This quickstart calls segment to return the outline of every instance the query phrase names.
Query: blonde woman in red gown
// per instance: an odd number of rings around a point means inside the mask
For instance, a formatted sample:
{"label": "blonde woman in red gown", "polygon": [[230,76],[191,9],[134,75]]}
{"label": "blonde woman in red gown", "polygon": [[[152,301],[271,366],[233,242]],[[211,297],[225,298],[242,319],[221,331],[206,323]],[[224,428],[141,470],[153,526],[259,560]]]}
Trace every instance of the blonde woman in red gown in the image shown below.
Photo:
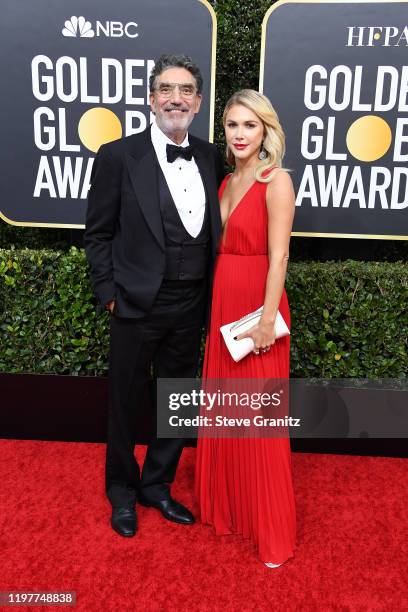
{"label": "blonde woman in red gown", "polygon": [[[226,105],[223,118],[227,148],[227,161],[236,169],[225,178],[219,191],[223,232],[219,245],[214,277],[211,314],[204,361],[203,379],[289,378],[289,336],[275,340],[274,322],[278,309],[290,327],[290,314],[284,285],[287,267],[290,235],[294,214],[295,198],[291,178],[281,167],[285,144],[284,135],[275,111],[267,98],[254,90],[243,90],[234,94]],[[290,443],[288,438],[207,438],[200,433],[197,450],[196,489],[202,522],[213,526],[217,535],[239,534],[253,541],[257,548],[259,558],[269,567],[278,567],[293,556],[296,524],[294,499],[291,475]],[[237,363],[232,360],[220,333],[220,327],[256,310],[263,303],[264,309],[260,323],[238,337],[251,336],[254,342],[254,351]]]}

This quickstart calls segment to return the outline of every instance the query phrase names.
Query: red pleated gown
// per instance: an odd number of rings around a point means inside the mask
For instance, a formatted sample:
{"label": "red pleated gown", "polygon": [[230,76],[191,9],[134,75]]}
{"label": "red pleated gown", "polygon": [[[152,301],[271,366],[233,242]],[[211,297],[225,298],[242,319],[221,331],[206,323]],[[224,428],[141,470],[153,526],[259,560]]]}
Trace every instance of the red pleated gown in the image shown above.
{"label": "red pleated gown", "polygon": [[[292,486],[290,446],[288,438],[198,438],[196,473],[196,490],[202,522],[213,526],[217,535],[239,534],[256,544],[260,561],[282,563],[293,556],[296,525],[294,495]],[[266,279],[269,265],[267,229],[266,184],[255,182],[238,203],[228,219],[225,236],[220,241],[215,268],[210,322],[206,345],[202,379],[251,378],[289,378],[289,337],[278,339],[268,352],[259,356],[252,353],[237,363],[231,358],[220,333],[220,326],[234,321],[256,309],[264,302]],[[286,294],[284,290],[278,309],[290,327],[290,314]],[[221,200],[228,176],[220,187],[219,196]]]}

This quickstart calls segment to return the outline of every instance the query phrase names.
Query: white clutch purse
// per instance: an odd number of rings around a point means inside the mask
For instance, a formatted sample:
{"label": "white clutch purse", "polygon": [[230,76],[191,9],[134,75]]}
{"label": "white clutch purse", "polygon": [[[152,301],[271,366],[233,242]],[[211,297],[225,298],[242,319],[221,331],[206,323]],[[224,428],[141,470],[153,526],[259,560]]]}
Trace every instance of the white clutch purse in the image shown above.
{"label": "white clutch purse", "polygon": [[[262,314],[263,306],[255,311],[248,314],[236,321],[220,327],[221,334],[230,353],[235,362],[239,361],[254,350],[254,344],[252,338],[244,338],[240,340],[234,340],[234,337],[245,332],[258,323]],[[275,321],[275,327],[276,339],[290,334],[289,328],[278,310]]]}

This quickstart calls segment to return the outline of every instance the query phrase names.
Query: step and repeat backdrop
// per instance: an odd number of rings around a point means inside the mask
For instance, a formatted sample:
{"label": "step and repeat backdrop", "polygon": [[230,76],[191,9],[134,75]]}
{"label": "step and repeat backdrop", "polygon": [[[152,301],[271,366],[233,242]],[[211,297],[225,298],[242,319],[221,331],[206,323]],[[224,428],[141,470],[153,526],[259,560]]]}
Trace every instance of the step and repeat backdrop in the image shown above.
{"label": "step and repeat backdrop", "polygon": [[168,0],[151,0],[144,2],[129,0],[89,0],[85,2],[56,0],[51,3],[47,0],[3,0],[0,27],[0,45],[2,60],[0,67],[1,96],[0,201],[0,216],[11,224],[34,226],[84,227],[86,201],[94,156],[100,145],[115,139],[142,131],[151,123],[148,82],[154,59],[163,53],[183,53],[191,56],[201,68],[204,80],[203,101],[200,112],[192,125],[192,132],[203,138],[212,139],[215,63],[216,19],[211,6],[203,0],[172,0],[170,11]]}
{"label": "step and repeat backdrop", "polygon": [[[145,130],[151,121],[147,82],[156,57],[165,51],[191,55],[201,68],[204,78],[203,107],[192,125],[192,132],[211,141],[213,133],[216,26],[215,13],[206,0],[172,0],[170,9],[168,0],[151,0],[147,2],[96,0],[63,2],[3,0],[0,27],[1,79],[0,217],[9,224],[84,228],[87,195],[94,156],[102,143]],[[266,12],[261,34],[260,90],[269,96],[279,115],[287,137],[285,167],[291,170],[297,196],[293,235],[310,236],[399,239],[408,239],[408,68],[405,61],[408,48],[408,6],[406,2],[282,1],[276,3]]]}
{"label": "step and repeat backdrop", "polygon": [[408,239],[408,68],[406,59],[408,51],[408,6],[406,2],[323,2],[302,0],[298,2],[277,2],[267,13],[263,22],[260,79],[260,89],[272,100],[285,130],[287,141],[286,168],[291,169],[297,195],[293,235],[331,237]]}

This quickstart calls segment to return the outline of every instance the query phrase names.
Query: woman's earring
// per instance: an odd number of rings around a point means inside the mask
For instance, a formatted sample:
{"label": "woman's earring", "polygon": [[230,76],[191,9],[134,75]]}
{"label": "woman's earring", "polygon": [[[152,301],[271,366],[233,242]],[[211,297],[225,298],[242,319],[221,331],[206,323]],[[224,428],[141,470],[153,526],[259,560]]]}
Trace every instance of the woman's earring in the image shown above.
{"label": "woman's earring", "polygon": [[258,155],[259,160],[265,160],[267,157],[267,152],[264,148],[262,143],[260,151]]}

